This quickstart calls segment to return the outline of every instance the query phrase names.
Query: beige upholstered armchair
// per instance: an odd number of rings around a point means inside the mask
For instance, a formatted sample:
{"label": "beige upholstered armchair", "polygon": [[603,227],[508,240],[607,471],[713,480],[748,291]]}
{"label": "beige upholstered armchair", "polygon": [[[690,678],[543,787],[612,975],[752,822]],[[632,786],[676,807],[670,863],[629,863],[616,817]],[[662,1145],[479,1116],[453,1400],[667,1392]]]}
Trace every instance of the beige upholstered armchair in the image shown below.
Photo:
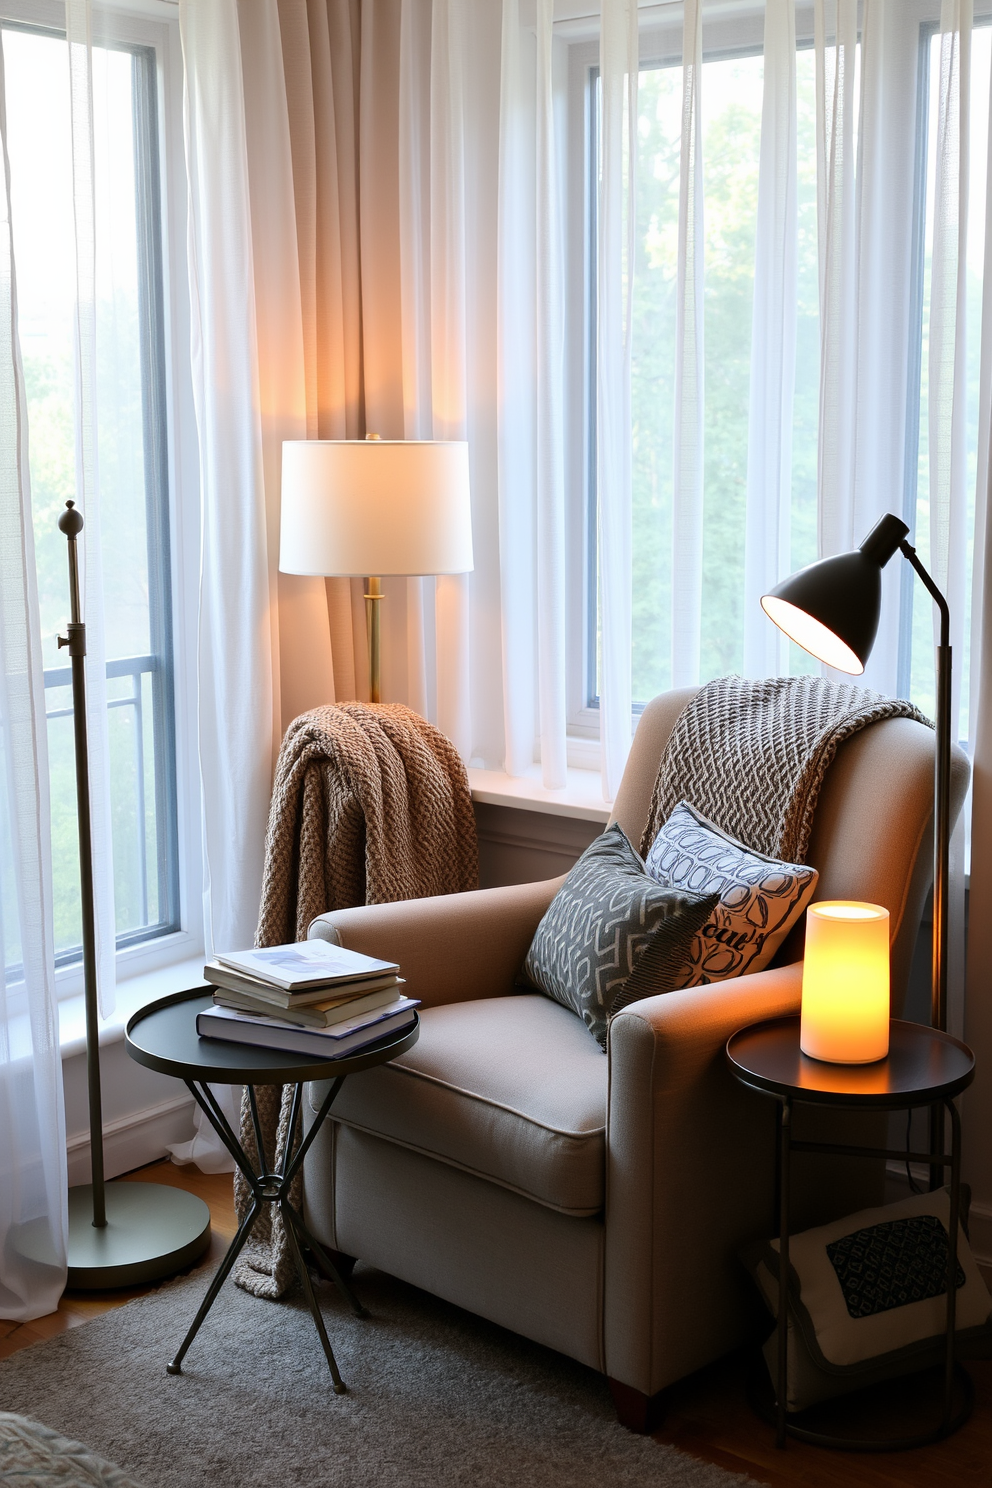
{"label": "beige upholstered armchair", "polygon": [[[771,1106],[735,1084],[725,1068],[724,1043],[742,1024],[799,1010],[802,931],[784,945],[773,968],[737,980],[645,998],[613,1019],[607,1056],[570,1010],[513,985],[536,927],[561,879],[337,912],[319,917],[309,931],[400,963],[411,994],[423,1000],[421,1040],[401,1059],[348,1080],[305,1166],[307,1222],[322,1241],[609,1375],[621,1421],[648,1430],[659,1391],[744,1341],[753,1317],[749,1285],[737,1256],[746,1241],[772,1233],[774,1118]],[[808,858],[820,871],[817,898],[862,898],[885,905],[891,913],[893,1010],[900,1012],[931,869],[933,734],[910,718],[877,722],[842,745],[823,785]],[[691,689],[655,698],[641,717],[614,815],[635,844],[639,843],[662,751]],[[836,1164],[808,1157],[805,1217],[810,1223],[878,1200],[881,1173],[874,1165]],[[964,794],[964,758],[955,760],[955,812]]]}

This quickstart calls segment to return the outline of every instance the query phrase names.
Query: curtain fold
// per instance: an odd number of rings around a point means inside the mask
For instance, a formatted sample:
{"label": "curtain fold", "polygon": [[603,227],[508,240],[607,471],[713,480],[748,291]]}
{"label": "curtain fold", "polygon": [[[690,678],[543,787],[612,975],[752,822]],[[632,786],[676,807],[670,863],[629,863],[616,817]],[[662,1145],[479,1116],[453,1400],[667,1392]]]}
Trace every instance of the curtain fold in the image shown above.
{"label": "curtain fold", "polygon": [[855,95],[858,39],[858,0],[815,0],[817,178],[820,300],[820,366],[817,492],[818,548],[821,558],[842,552],[851,547],[849,532],[854,485],[855,411],[857,404],[857,264]]}
{"label": "curtain fold", "polygon": [[234,0],[203,6],[184,0],[179,13],[185,65],[185,124],[189,194],[189,261],[193,387],[200,461],[201,555],[198,651],[198,722],[204,852],[204,921],[207,952],[252,945],[257,918],[271,775],[279,737],[276,555],[271,552],[264,475],[244,99],[237,6]]}
{"label": "curtain fold", "polygon": [[92,49],[92,0],[67,0],[65,10],[69,68],[73,214],[76,280],[73,366],[75,394],[75,490],[85,522],[78,548],[81,565],[81,601],[87,641],[85,668],[95,936],[99,1008],[105,1019],[115,1007],[116,961],[116,926],[110,781],[111,773],[107,695],[104,596],[98,463],[96,226]]}
{"label": "curtain fold", "polygon": [[66,1283],[67,1171],[61,1065],[55,997],[53,905],[46,708],[31,509],[25,396],[18,333],[2,47],[0,47],[0,154],[4,173],[0,198],[0,968],[0,1265],[0,1317],[20,1323],[53,1312]]}
{"label": "curtain fold", "polygon": [[[943,0],[941,9],[933,241],[931,265],[928,377],[930,571],[950,606],[950,639],[955,661],[951,692],[952,738],[961,737],[960,708],[964,655],[968,509],[967,490],[967,261],[973,0]],[[950,852],[948,951],[948,1027],[961,1034],[964,1017],[964,822],[959,820],[953,833]],[[934,638],[940,623],[934,610]]]}
{"label": "curtain fold", "polygon": [[543,785],[550,789],[563,788],[567,780],[566,737],[566,644],[564,360],[564,305],[562,256],[560,158],[554,75],[553,0],[537,0],[536,29],[536,169],[535,173],[536,351],[536,438],[538,634],[538,711]]}
{"label": "curtain fold", "polygon": [[[907,505],[907,475],[915,485],[915,469],[906,469],[909,411],[909,350],[912,338],[914,189],[916,176],[916,113],[920,42],[914,28],[903,25],[900,0],[868,0],[863,12],[858,170],[857,319],[854,485],[843,513],[835,513],[837,532],[848,549],[860,543],[877,520],[886,512],[904,513]],[[903,695],[909,688],[900,686],[899,639],[905,564],[892,562],[883,573],[882,609],[875,645],[865,673],[865,684],[879,691]]]}
{"label": "curtain fold", "polygon": [[[600,135],[596,325],[596,475],[599,578],[600,718],[601,771],[604,799],[615,798],[630,747],[632,692],[631,663],[632,605],[631,373],[639,48],[636,0],[602,0],[600,43]],[[688,0],[686,15],[693,11],[695,0]]]}
{"label": "curtain fold", "polygon": [[701,626],[703,515],[704,361],[704,243],[701,108],[702,66],[702,0],[687,0],[684,6],[680,175],[676,304],[675,401],[673,428],[672,659],[671,672],[673,687],[691,685],[699,681]]}
{"label": "curtain fold", "polygon": [[[967,256],[972,0],[943,0],[941,9],[933,241],[931,260],[928,379],[930,562],[933,578],[948,598],[951,609],[951,642],[956,658],[963,658],[967,499]],[[961,660],[953,678],[952,705],[956,738],[959,734]]]}
{"label": "curtain fold", "polygon": [[504,0],[502,15],[497,284],[498,498],[503,703],[505,740],[503,767],[511,776],[523,776],[533,763],[539,732],[535,634],[541,596],[537,585],[536,538],[535,402],[530,390],[536,383],[535,326],[537,286],[531,245],[536,243],[536,101],[537,79],[536,38],[521,22],[519,0]]}
{"label": "curtain fold", "polygon": [[504,703],[505,770],[523,776],[538,756],[544,786],[553,790],[566,784],[566,574],[564,298],[561,213],[563,141],[552,0],[538,0],[534,29],[522,27],[517,0],[508,0],[503,9],[499,182],[498,327],[498,478]]}
{"label": "curtain fold", "polygon": [[760,607],[760,597],[791,572],[792,439],[797,323],[798,194],[795,0],[766,0],[764,27],[764,65],[752,329],[745,537],[744,674],[757,677],[788,672],[788,646],[782,631],[769,623]]}

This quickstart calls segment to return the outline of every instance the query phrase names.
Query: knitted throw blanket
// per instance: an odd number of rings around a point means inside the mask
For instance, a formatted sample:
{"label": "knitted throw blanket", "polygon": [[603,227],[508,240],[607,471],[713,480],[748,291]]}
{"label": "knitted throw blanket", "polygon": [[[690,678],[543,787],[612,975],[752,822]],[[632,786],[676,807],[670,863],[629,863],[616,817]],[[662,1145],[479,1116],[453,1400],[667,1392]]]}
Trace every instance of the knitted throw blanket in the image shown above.
{"label": "knitted throw blanket", "polygon": [[754,681],[728,675],[706,684],[679,715],[661,762],[640,851],[645,855],[659,829],[679,801],[685,799],[725,831],[760,852],[792,862],[805,862],[817,799],[825,774],[841,743],[869,724],[888,717],[905,716],[933,726],[912,703],[885,697],[867,689],[814,676],[769,678]]}
{"label": "knitted throw blanket", "polygon": [[[311,922],[320,913],[340,908],[451,893],[478,888],[478,858],[475,820],[465,768],[450,740],[405,705],[349,702],[315,709],[296,718],[286,732],[277,763],[266,839],[264,874],[256,944],[263,947],[305,939]],[[234,1280],[256,1295],[277,1298],[291,1285],[295,1271],[289,1244],[273,1205],[265,1205],[237,1267]],[[268,1163],[281,1158],[287,1140],[291,1087],[263,1086],[255,1090]],[[242,1111],[241,1140],[249,1157],[258,1161],[247,1092]],[[252,1201],[241,1173],[235,1173],[235,1200],[240,1220]],[[292,1202],[299,1207],[303,1179],[297,1178]]]}

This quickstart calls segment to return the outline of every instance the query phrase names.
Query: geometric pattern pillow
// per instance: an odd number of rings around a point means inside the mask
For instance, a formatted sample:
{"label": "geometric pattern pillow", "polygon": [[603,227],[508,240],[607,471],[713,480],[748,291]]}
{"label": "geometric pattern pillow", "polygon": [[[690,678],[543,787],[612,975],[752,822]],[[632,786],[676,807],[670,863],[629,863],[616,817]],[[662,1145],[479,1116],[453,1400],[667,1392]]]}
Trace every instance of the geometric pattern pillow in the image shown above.
{"label": "geometric pattern pillow", "polygon": [[622,1007],[642,997],[671,990],[687,956],[692,940],[717,903],[718,894],[661,886],[644,872],[644,864],[618,824],[614,824],[587,848],[568,875],[538,926],[522,970],[532,984],[579,1015],[604,1050],[609,1018]]}
{"label": "geometric pattern pillow", "polygon": [[679,803],[658,833],[647,855],[646,872],[664,885],[720,895],[712,915],[695,937],[676,986],[691,987],[763,970],[814,896],[819,872],[810,866],[782,862],[757,852],[734,839],[684,801]]}

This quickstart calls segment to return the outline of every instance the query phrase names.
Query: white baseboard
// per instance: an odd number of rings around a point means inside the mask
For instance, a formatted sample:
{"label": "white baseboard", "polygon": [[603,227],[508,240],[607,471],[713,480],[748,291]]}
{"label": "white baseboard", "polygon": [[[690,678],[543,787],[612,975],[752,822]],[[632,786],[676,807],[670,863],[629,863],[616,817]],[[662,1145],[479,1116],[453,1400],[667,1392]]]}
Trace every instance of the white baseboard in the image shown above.
{"label": "white baseboard", "polygon": [[[112,1178],[166,1156],[169,1146],[192,1138],[194,1102],[191,1097],[184,1094],[105,1122],[103,1130],[105,1176]],[[70,1187],[88,1183],[91,1177],[89,1130],[83,1130],[67,1137],[68,1179]]]}

